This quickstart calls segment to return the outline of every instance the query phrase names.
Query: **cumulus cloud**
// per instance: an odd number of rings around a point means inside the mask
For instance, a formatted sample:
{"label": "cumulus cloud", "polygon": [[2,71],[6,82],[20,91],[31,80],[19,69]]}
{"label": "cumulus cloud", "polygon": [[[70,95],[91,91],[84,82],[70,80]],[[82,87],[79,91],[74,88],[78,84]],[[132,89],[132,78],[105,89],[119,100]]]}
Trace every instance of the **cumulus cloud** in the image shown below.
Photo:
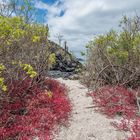
{"label": "cumulus cloud", "polygon": [[126,15],[130,16],[135,14],[135,12],[139,13],[140,11],[139,4],[140,6],[140,0],[116,0],[118,1],[110,0],[89,0],[91,1],[83,0],[57,0],[54,4],[50,5],[46,3],[44,3],[40,1],[36,4],[36,7],[41,9],[45,9],[48,11],[46,17],[46,22],[49,26],[50,27],[51,39],[55,41],[56,41],[55,34],[59,33],[63,34],[65,40],[67,40],[70,48],[72,49],[70,50],[80,50],[84,49],[85,44],[95,35],[101,34],[113,28],[117,28],[118,27],[118,23],[122,16]]}
{"label": "cumulus cloud", "polygon": [[54,4],[52,6],[47,4],[48,3],[44,3],[41,1],[37,2],[36,1],[35,7],[39,9],[46,9],[48,11],[47,18],[52,19],[60,15],[61,10],[58,6],[58,2],[57,2]]}

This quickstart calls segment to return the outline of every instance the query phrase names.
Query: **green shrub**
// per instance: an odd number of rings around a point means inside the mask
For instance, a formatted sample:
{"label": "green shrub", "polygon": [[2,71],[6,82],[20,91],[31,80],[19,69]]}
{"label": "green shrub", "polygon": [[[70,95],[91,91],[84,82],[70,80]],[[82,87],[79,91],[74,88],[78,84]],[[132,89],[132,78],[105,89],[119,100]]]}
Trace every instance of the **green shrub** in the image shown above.
{"label": "green shrub", "polygon": [[120,23],[120,27],[122,27],[121,31],[119,32],[112,30],[104,35],[100,35],[93,40],[89,42],[90,43],[86,46],[87,48],[87,55],[86,70],[84,74],[83,80],[87,85],[88,86],[92,88],[95,87],[108,84],[108,85],[112,84],[116,85],[119,84],[124,85],[130,87],[138,87],[140,83],[140,52],[140,17],[137,16],[132,18],[128,18],[124,16]]}

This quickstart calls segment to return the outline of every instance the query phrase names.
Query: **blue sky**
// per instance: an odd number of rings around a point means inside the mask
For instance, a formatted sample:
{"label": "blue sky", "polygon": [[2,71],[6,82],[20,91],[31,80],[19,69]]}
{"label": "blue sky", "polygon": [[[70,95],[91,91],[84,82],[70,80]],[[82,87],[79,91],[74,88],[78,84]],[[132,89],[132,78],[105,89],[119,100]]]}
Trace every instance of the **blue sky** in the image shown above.
{"label": "blue sky", "polygon": [[140,0],[116,0],[118,1],[112,0],[34,0],[35,6],[38,12],[37,18],[39,22],[50,25],[49,26],[50,32],[50,39],[56,42],[58,42],[58,40],[56,36],[58,34],[62,34],[63,36],[63,41],[67,41],[71,51],[80,51],[84,50],[84,46],[86,45],[88,41],[95,37],[97,35],[102,34],[108,31],[113,28],[114,29],[118,29],[118,26],[119,22],[123,15],[126,15],[130,17],[136,14],[135,13],[135,12],[140,13]]}
{"label": "blue sky", "polygon": [[43,2],[51,5],[52,4],[56,2],[58,0],[40,0]]}
{"label": "blue sky", "polygon": [[[47,20],[43,18],[47,17],[46,16],[46,14],[48,14],[48,13],[47,9],[39,9],[41,8],[37,9],[39,8],[35,9],[37,10],[37,15],[36,13],[37,18],[36,16],[38,22],[41,23],[43,23]],[[39,0],[39,2],[42,2],[51,6],[52,5],[58,0]],[[38,0],[36,0],[36,5],[38,2]],[[45,21],[44,22],[44,20],[45,20]]]}
{"label": "blue sky", "polygon": [[[37,18],[37,21],[40,23],[45,23],[43,22],[47,23],[48,17],[47,19],[47,14],[49,14],[50,10],[49,8],[50,6],[53,10],[54,5],[55,7],[59,7],[62,3],[62,1],[60,0],[35,0],[35,4],[37,8],[36,11],[37,9],[37,16],[36,14]],[[64,15],[64,11],[62,10],[60,10],[56,15],[56,16],[60,16],[60,17]],[[41,9],[40,7],[41,5]]]}

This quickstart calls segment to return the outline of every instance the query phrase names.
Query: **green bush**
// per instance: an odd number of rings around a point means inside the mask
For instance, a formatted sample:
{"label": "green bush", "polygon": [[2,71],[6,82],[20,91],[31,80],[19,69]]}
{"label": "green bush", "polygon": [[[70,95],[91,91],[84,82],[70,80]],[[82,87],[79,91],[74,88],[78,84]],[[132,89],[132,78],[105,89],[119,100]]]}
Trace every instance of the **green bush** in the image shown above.
{"label": "green bush", "polygon": [[[9,2],[5,3],[5,5],[4,5],[6,9],[12,12],[18,16],[10,16],[4,12],[2,14],[3,8],[1,4],[0,7],[1,11],[0,16],[0,64],[6,68],[0,73],[0,78],[4,79],[3,80],[1,87],[2,88],[6,89],[5,87],[7,82],[11,82],[14,80],[19,80],[21,81],[28,77],[30,77],[34,79],[37,79],[42,76],[46,76],[47,72],[51,66],[51,65],[55,63],[55,58],[54,54],[51,54],[50,49],[49,41],[48,40],[49,32],[48,26],[42,25],[37,23],[30,20],[29,19],[33,9],[35,8],[31,6],[31,1],[27,0],[23,0],[23,1],[20,6],[13,0],[13,5],[15,5],[11,7],[11,3]],[[1,93],[3,91],[2,90],[0,90]]]}
{"label": "green bush", "polygon": [[120,23],[121,31],[119,32],[112,30],[104,35],[100,35],[93,40],[88,43],[87,48],[87,55],[86,70],[84,74],[83,79],[84,83],[88,85],[89,87],[93,88],[103,85],[112,85],[112,84],[116,85],[120,84],[123,85],[130,87],[138,87],[140,83],[140,30],[140,17],[136,16],[132,18],[128,18],[124,16]]}

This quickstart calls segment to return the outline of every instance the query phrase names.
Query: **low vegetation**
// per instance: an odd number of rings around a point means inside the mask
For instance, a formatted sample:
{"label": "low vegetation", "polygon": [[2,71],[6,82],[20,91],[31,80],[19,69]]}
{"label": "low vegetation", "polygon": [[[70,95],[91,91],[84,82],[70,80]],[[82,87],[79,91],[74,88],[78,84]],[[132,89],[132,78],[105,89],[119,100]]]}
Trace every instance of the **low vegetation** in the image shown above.
{"label": "low vegetation", "polygon": [[[71,112],[71,103],[67,96],[67,90],[65,86],[54,80],[46,77],[48,71],[54,64],[58,64],[55,53],[51,53],[54,48],[51,48],[51,44],[48,38],[49,34],[49,30],[48,26],[42,25],[34,21],[32,22],[34,9],[32,0],[21,0],[20,2],[17,0],[3,0],[0,4],[0,111],[0,140],[23,140],[38,139],[49,140],[53,139],[53,131],[58,129],[58,125],[66,125]],[[106,115],[113,118],[119,115],[120,121],[118,122],[113,122],[112,125],[122,130],[130,132],[127,140],[140,140],[140,92],[139,88],[140,84],[140,17],[136,15],[135,17],[131,18],[124,16],[120,23],[121,31],[119,32],[113,30],[103,35],[98,36],[87,45],[87,61],[85,65],[85,70],[83,74],[82,82],[92,91],[90,95],[97,107],[97,110]],[[69,64],[70,67],[77,65],[82,65],[77,62]],[[61,59],[61,55],[57,54],[57,58]],[[69,65],[65,61],[65,65]]]}
{"label": "low vegetation", "polygon": [[92,96],[94,102],[97,106],[99,111],[105,114],[110,117],[114,117],[118,115],[121,116],[122,119],[120,123],[114,123],[118,128],[126,131],[130,131],[131,133],[129,140],[136,140],[140,139],[140,99],[139,101],[140,95],[139,87],[140,85],[140,17],[136,15],[135,17],[131,18],[124,16],[120,23],[121,31],[119,32],[113,30],[103,35],[98,36],[87,45],[87,60],[85,66],[85,71],[83,75],[82,82],[92,91],[90,95]]}
{"label": "low vegetation", "polygon": [[121,117],[119,119],[121,120],[112,123],[113,125],[114,126],[121,130],[130,132],[130,136],[129,136],[128,140],[138,140],[140,136],[140,115],[138,111],[135,94],[136,94],[136,91],[134,90],[130,90],[126,88],[119,86],[114,86],[116,87],[110,86],[107,86],[100,88],[94,92],[93,92],[90,94],[93,99],[93,101],[96,105],[98,109],[96,110],[108,116],[109,117],[113,118],[117,116]]}
{"label": "low vegetation", "polygon": [[120,32],[113,30],[103,35],[101,35],[97,37],[86,46],[88,48],[87,51],[87,59],[85,77],[85,84],[87,84],[91,89],[95,88],[99,86],[108,85],[120,85],[133,88],[137,88],[138,87],[140,83],[139,82],[140,72],[139,74],[140,67],[139,69],[140,63],[140,16],[135,16],[137,17],[131,18],[124,17],[121,22],[120,25],[122,27]]}
{"label": "low vegetation", "polygon": [[7,87],[9,87],[7,95],[0,103],[1,110],[0,119],[0,139],[4,140],[5,139],[11,139],[26,140],[38,138],[40,139],[49,140],[53,138],[53,133],[52,133],[58,126],[59,125],[67,125],[67,121],[69,117],[71,111],[71,107],[69,99],[67,98],[66,91],[67,91],[64,85],[62,85],[56,81],[54,80],[49,79],[45,79],[43,84],[42,85],[46,86],[48,88],[44,91],[41,86],[38,84],[35,85],[35,83],[32,87],[28,86],[31,85],[31,79],[27,79],[20,83],[19,85],[19,81],[13,81],[15,82],[11,85]]}
{"label": "low vegetation", "polygon": [[[26,140],[39,138],[40,139],[49,140],[53,138],[52,131],[56,129],[59,124],[67,125],[67,121],[71,110],[71,105],[69,100],[66,95],[67,91],[65,86],[52,79],[46,79],[47,73],[50,68],[55,62],[55,54],[50,51],[51,46],[48,42],[49,31],[48,27],[29,20],[32,13],[33,8],[30,4],[31,1],[23,0],[23,5],[13,5],[16,3],[4,3],[0,5],[1,12],[0,15],[0,111],[0,139],[3,140],[7,139],[22,140]],[[14,13],[15,16],[11,15]]]}

